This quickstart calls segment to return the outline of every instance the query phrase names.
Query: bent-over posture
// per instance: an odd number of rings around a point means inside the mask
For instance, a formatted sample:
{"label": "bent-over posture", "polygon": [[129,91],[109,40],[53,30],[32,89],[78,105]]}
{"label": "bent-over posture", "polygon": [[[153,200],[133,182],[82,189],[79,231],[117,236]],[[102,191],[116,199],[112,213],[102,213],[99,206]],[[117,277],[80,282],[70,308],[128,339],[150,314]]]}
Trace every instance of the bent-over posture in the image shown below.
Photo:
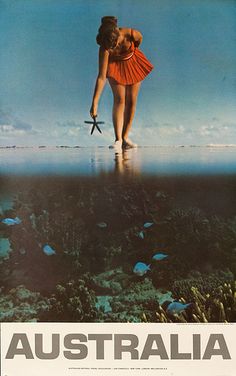
{"label": "bent-over posture", "polygon": [[129,28],[118,28],[116,18],[112,16],[106,16],[102,18],[101,23],[96,40],[100,46],[99,51],[99,70],[96,82],[90,113],[91,117],[96,117],[100,97],[106,82],[107,77],[112,90],[114,99],[113,110],[113,121],[115,137],[115,143],[109,147],[114,148],[116,152],[121,152],[122,148],[133,148],[138,146],[128,138],[135,112],[138,93],[141,82],[152,70],[153,66],[148,60],[139,48],[142,41],[142,34],[137,30]]}

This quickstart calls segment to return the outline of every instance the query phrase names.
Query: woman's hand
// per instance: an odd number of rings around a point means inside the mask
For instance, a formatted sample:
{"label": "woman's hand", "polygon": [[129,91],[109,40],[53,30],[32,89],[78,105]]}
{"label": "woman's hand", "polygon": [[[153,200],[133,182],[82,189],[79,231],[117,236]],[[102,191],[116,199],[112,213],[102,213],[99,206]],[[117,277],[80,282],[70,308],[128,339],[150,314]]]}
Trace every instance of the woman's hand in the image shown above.
{"label": "woman's hand", "polygon": [[97,117],[97,108],[98,106],[93,103],[90,109],[90,114],[92,118]]}

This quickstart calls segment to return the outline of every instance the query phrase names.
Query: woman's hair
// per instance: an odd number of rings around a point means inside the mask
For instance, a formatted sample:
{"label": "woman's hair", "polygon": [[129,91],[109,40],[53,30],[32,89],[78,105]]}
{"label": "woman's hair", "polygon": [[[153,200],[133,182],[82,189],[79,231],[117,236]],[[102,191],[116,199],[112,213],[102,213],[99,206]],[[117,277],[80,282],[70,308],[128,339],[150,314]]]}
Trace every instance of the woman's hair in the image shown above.
{"label": "woman's hair", "polygon": [[117,18],[113,16],[103,16],[101,20],[101,25],[98,31],[97,35],[96,40],[98,44],[106,49],[111,49],[115,47],[119,36],[119,33],[117,27]]}

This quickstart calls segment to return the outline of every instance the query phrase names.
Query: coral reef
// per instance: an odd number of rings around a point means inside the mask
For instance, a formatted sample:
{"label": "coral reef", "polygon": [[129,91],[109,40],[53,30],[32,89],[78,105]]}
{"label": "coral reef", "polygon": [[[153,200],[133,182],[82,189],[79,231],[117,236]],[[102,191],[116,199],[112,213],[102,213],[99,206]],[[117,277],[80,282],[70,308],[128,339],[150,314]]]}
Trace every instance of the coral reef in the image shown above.
{"label": "coral reef", "polygon": [[[5,286],[5,291],[14,291],[21,284],[26,289],[39,291],[46,299],[38,295],[34,302],[30,296],[21,303],[11,294],[2,293],[3,320],[8,320],[7,311],[14,320],[66,321],[135,322],[144,320],[143,311],[147,321],[217,321],[222,320],[235,321],[234,286],[228,287],[236,274],[236,225],[234,192],[235,180],[231,186],[230,208],[216,210],[214,205],[207,206],[213,189],[207,185],[201,188],[202,181],[197,183],[200,194],[196,189],[196,180],[191,182],[166,177],[156,179],[140,176],[132,180],[120,179],[103,174],[99,178],[87,177],[52,177],[18,178],[12,182],[13,191],[18,191],[14,197],[14,204],[5,211],[0,210],[0,221],[6,216],[21,218],[21,224],[7,227],[0,222],[0,254],[3,256],[0,261],[1,286]],[[170,301],[174,298],[194,303],[182,315],[174,316],[167,313],[163,300]],[[138,261],[150,265],[151,270],[142,276],[135,275],[133,269]],[[169,254],[166,259],[154,261],[152,256],[159,252]],[[223,208],[228,191],[217,186],[223,197],[222,203],[215,203]],[[49,257],[43,251],[45,244],[55,250],[55,254]],[[188,193],[190,206],[186,204]]]}
{"label": "coral reef", "polygon": [[184,296],[187,301],[192,299],[191,289],[193,285],[201,294],[208,294],[215,290],[218,286],[231,282],[234,278],[233,273],[228,270],[224,271],[222,270],[217,270],[210,273],[201,273],[198,271],[193,271],[190,273],[188,278],[186,278],[174,281],[171,288],[174,297],[179,298]]}
{"label": "coral reef", "polygon": [[1,290],[0,306],[1,310],[0,319],[3,322],[61,321],[90,322],[185,322],[236,322],[236,282],[225,283],[209,292],[210,293],[201,293],[198,288],[193,286],[188,290],[186,287],[187,297],[183,295],[176,300],[183,303],[190,302],[191,304],[185,311],[180,314],[172,314],[168,312],[167,308],[169,304],[173,299],[171,292],[166,291],[162,291],[155,289],[150,280],[146,278],[142,281],[133,282],[130,287],[124,290],[121,294],[113,296],[100,296],[97,302],[93,291],[89,286],[93,282],[87,275],[83,280],[71,281],[63,285],[58,285],[54,294],[48,298],[44,298],[38,293],[30,291],[23,286],[19,286],[5,294]]}
{"label": "coral reef", "polygon": [[29,322],[38,321],[40,315],[48,309],[48,304],[46,298],[43,298],[40,293],[31,291],[27,289],[22,285],[6,292],[1,289],[0,294],[0,322]]}
{"label": "coral reef", "polygon": [[105,314],[100,313],[99,317],[99,321],[106,322],[140,322],[143,311],[148,312],[149,317],[154,321],[155,319],[155,313],[161,303],[167,299],[171,299],[171,292],[165,291],[157,290],[153,285],[150,279],[146,278],[142,280],[135,278],[128,288],[124,289],[119,295],[114,296],[110,296],[109,302],[111,307],[111,311]]}
{"label": "coral reef", "polygon": [[[192,303],[185,311],[180,314],[170,314],[167,309],[170,302],[164,302],[161,307],[160,305],[156,311],[156,322],[206,322],[236,322],[236,282],[230,282],[232,283],[227,283],[215,289],[208,294],[202,294],[196,287],[192,287],[190,291],[192,299],[187,301]],[[153,322],[153,320],[146,311],[142,316],[142,321],[147,322]],[[187,303],[185,297],[181,297],[178,301],[183,303]]]}
{"label": "coral reef", "polygon": [[71,322],[89,322],[94,321],[96,317],[95,296],[94,292],[90,287],[90,280],[89,276],[84,276],[80,279],[72,280],[62,285],[57,285],[55,293],[48,299],[48,309],[41,314],[40,321],[48,321]]}
{"label": "coral reef", "polygon": [[105,272],[94,275],[93,280],[93,289],[95,290],[96,294],[107,295],[114,295],[119,294],[130,285],[134,278],[133,275],[124,272],[122,267],[118,267],[118,268],[108,270]]}

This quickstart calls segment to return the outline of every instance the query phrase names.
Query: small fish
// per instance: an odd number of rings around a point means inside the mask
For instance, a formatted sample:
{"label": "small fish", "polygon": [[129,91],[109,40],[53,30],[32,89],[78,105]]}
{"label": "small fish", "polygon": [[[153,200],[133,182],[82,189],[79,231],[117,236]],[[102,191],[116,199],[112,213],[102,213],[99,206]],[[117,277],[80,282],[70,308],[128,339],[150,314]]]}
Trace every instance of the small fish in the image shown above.
{"label": "small fish", "polygon": [[103,222],[99,222],[101,223],[97,223],[97,226],[100,228],[106,228],[107,227],[107,223]]}
{"label": "small fish", "polygon": [[144,239],[145,236],[143,231],[140,231],[138,234],[138,236],[139,238]]}
{"label": "small fish", "polygon": [[7,224],[5,225],[12,226],[18,224],[22,223],[21,222],[21,220],[17,217],[14,218],[16,219],[10,218],[6,218],[2,220],[2,223]]}
{"label": "small fish", "polygon": [[133,269],[133,271],[134,273],[139,276],[142,276],[148,272],[146,271],[150,271],[150,264],[148,265],[142,262],[137,262]]}
{"label": "small fish", "polygon": [[143,227],[146,228],[146,229],[151,227],[154,223],[152,222],[148,222],[144,223]]}
{"label": "small fish", "polygon": [[157,254],[153,255],[152,259],[158,261],[160,261],[168,257],[168,255],[167,254],[159,253],[155,253]]}
{"label": "small fish", "polygon": [[55,253],[57,252],[53,249],[52,248],[50,245],[46,244],[45,246],[44,244],[43,251],[45,254],[45,255],[49,256],[57,254]]}
{"label": "small fish", "polygon": [[19,252],[21,255],[25,255],[26,254],[26,250],[24,248],[20,248],[19,251]]}
{"label": "small fish", "polygon": [[193,303],[182,304],[184,303],[178,302],[171,302],[168,306],[167,308],[167,312],[173,314],[179,314],[184,311],[187,307],[188,307]]}

